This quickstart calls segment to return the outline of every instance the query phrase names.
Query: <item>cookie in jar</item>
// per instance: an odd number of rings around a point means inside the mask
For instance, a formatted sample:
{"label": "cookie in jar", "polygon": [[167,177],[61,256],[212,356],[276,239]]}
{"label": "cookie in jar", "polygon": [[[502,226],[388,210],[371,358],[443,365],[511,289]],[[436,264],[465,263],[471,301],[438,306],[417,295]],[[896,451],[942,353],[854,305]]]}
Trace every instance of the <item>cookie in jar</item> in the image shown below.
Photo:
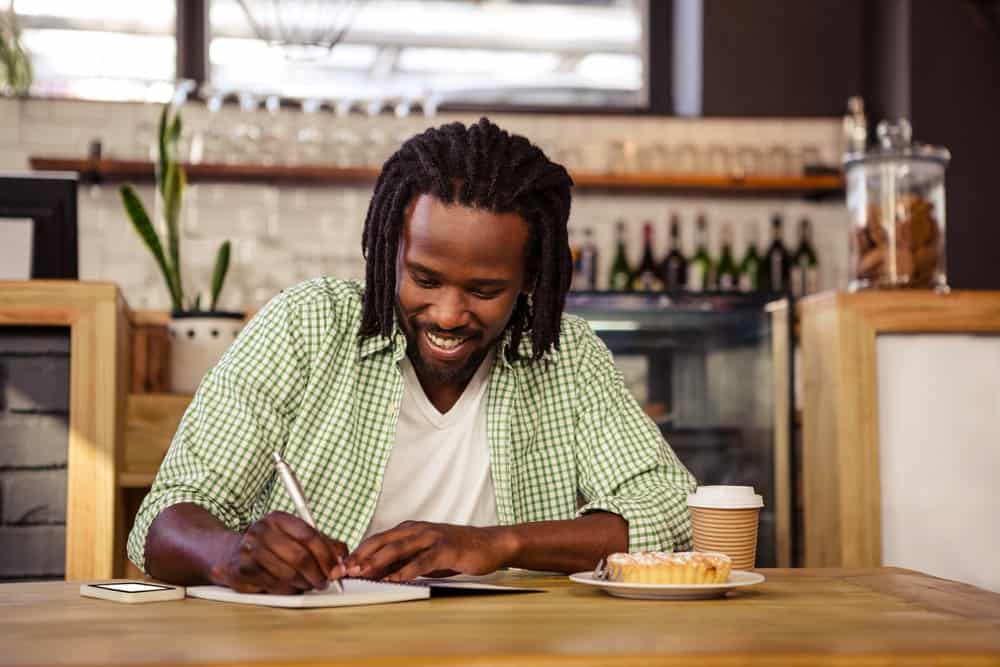
{"label": "cookie in jar", "polygon": [[892,125],[883,121],[877,129],[882,145],[865,152],[847,154],[845,158],[848,209],[851,219],[851,289],[892,288],[917,288],[947,290],[945,263],[944,174],[950,155],[946,149],[911,143],[909,125],[905,120]]}

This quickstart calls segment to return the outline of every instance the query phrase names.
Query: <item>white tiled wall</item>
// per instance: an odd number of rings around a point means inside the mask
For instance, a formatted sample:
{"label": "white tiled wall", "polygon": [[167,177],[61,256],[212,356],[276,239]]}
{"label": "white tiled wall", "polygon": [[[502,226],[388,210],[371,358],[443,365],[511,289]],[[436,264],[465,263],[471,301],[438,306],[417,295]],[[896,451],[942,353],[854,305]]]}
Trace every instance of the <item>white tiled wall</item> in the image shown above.
{"label": "white tiled wall", "polygon": [[[284,286],[320,273],[356,278],[364,274],[359,239],[371,187],[274,187],[265,185],[201,184],[189,188],[183,215],[183,259],[188,293],[206,289],[213,256],[222,238],[234,243],[233,265],[221,305],[228,308],[256,307]],[[813,221],[815,243],[821,262],[820,288],[833,288],[846,282],[847,254],[846,211],[841,202],[809,203],[795,199],[750,199],[688,198],[654,195],[577,193],[572,206],[571,227],[581,229],[590,225],[603,249],[610,248],[616,218],[624,218],[629,225],[630,257],[638,260],[641,223],[648,219],[655,223],[658,251],[666,247],[666,222],[671,211],[681,214],[686,251],[692,251],[694,215],[702,211],[709,217],[712,252],[716,252],[720,221],[733,222],[737,256],[741,256],[749,225],[756,222],[760,248],[768,241],[771,213],[785,214],[785,244],[797,244],[797,221],[804,215]],[[631,141],[640,146],[652,143],[758,147],[815,147],[825,162],[836,163],[839,152],[839,122],[835,119],[692,119],[618,116],[558,116],[495,114],[490,117],[504,128],[527,136],[570,168],[602,170],[611,141]],[[1,99],[0,104],[0,171],[27,171],[29,155],[76,157],[85,155],[89,142],[100,139],[105,157],[146,159],[160,108],[145,104]],[[121,208],[116,185],[81,187],[79,213],[81,278],[119,282],[133,308],[160,308],[168,306],[166,291],[151,258],[135,236]],[[472,123],[480,114],[444,115],[432,119],[320,115],[307,116],[297,111],[283,111],[271,117],[261,111],[254,122],[279,137],[279,159],[301,159],[302,152],[293,145],[297,130],[308,125],[329,137],[339,132],[362,138],[366,149],[353,151],[380,163],[401,141],[431,125],[456,120]],[[199,105],[184,107],[185,137],[229,129],[246,118],[229,107],[213,115]],[[610,251],[602,252],[600,276],[608,274]],[[142,186],[139,194],[152,207],[152,186]],[[241,159],[267,162],[269,155],[251,155]],[[347,159],[335,150],[330,160]]]}

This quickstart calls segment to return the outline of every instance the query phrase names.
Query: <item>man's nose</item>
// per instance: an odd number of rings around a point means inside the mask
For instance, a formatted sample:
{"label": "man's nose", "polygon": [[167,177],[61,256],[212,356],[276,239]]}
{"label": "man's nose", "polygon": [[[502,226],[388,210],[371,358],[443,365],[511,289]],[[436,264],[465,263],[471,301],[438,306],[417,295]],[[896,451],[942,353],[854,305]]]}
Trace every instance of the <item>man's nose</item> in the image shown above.
{"label": "man's nose", "polygon": [[438,300],[433,304],[432,313],[432,321],[436,327],[446,330],[455,329],[467,325],[470,318],[467,299],[463,290],[454,288],[445,288],[440,291]]}

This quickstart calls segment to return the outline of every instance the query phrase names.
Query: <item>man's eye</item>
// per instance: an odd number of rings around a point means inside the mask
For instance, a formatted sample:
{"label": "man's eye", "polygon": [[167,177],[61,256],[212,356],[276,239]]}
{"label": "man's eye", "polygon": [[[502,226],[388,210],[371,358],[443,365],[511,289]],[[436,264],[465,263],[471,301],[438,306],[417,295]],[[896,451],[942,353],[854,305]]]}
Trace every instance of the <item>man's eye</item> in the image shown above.
{"label": "man's eye", "polygon": [[430,288],[436,286],[436,282],[430,279],[415,277],[414,276],[413,281],[419,286],[425,288]]}
{"label": "man's eye", "polygon": [[496,291],[472,290],[472,294],[479,298],[488,300],[495,298],[502,292]]}

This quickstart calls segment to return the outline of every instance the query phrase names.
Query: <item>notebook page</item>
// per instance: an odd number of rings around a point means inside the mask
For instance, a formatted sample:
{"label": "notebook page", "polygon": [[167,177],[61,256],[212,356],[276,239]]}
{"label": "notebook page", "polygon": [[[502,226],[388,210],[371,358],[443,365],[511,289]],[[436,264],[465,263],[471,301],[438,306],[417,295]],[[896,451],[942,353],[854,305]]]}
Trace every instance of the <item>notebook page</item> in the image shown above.
{"label": "notebook page", "polygon": [[187,588],[187,595],[191,597],[215,601],[289,608],[310,608],[366,605],[425,599],[430,598],[430,589],[426,587],[347,578],[342,580],[344,587],[344,593],[339,593],[332,585],[322,591],[311,591],[296,595],[258,594],[239,593],[229,588],[220,586],[195,586]]}

